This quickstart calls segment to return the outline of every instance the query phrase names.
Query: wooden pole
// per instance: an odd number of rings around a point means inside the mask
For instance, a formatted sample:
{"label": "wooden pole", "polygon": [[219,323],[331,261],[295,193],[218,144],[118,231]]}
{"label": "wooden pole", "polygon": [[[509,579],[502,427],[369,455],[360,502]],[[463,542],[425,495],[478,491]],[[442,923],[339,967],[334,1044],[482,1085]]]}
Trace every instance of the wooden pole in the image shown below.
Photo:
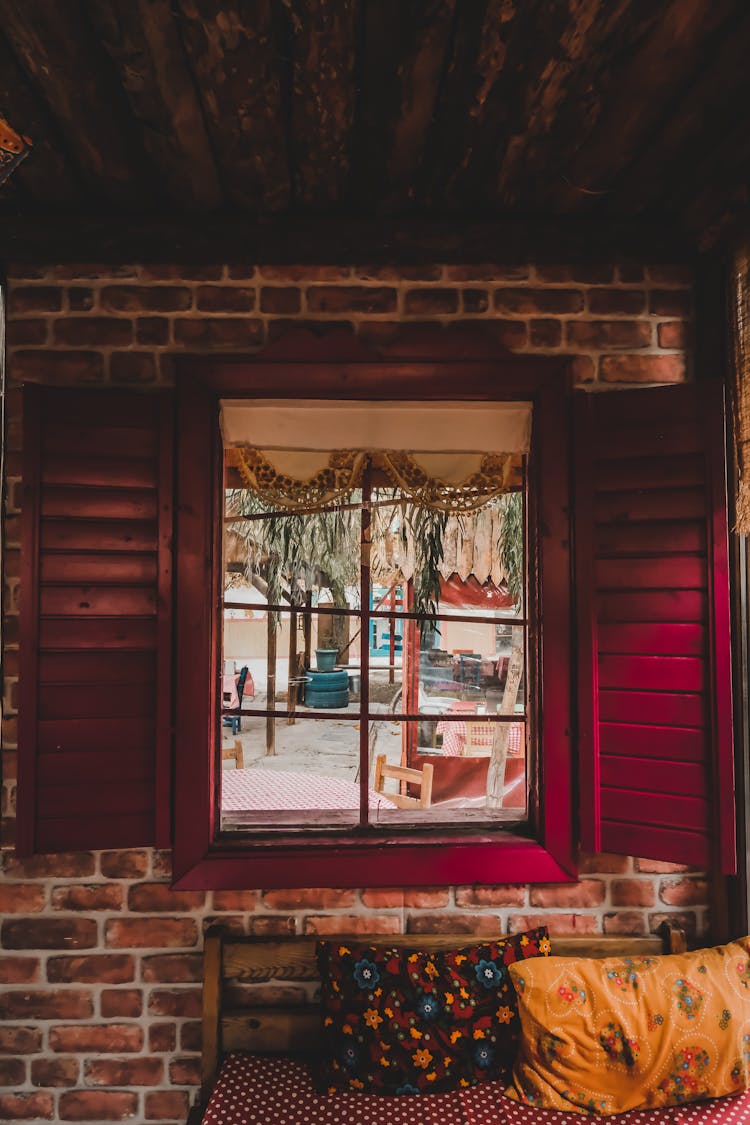
{"label": "wooden pole", "polygon": [[[311,667],[312,633],[312,616],[308,611],[303,618],[303,632],[304,644],[303,671],[307,672]],[[312,607],[312,591],[306,592],[306,606],[308,610]],[[302,694],[304,699],[304,687]]]}
{"label": "wooden pole", "polygon": [[297,663],[297,610],[292,609],[290,615],[289,659],[288,676],[288,708],[287,725],[294,725],[296,721],[294,715],[297,697],[297,678],[298,674]]}
{"label": "wooden pole", "polygon": [[[389,622],[390,633],[389,634],[389,684],[394,684],[395,680],[395,634],[397,623],[395,618],[391,618]],[[395,611],[396,605],[396,589],[394,585],[391,588],[389,602],[391,611]],[[403,633],[402,635],[402,655],[403,653]]]}
{"label": "wooden pole", "polygon": [[[276,615],[270,610],[267,615],[267,710],[273,710],[276,702],[276,674],[277,638]],[[275,720],[274,716],[268,716],[266,722],[266,756],[275,756]]]}
{"label": "wooden pole", "polygon": [[[494,736],[487,777],[487,807],[498,808],[502,806],[505,773],[510,727],[508,723],[498,723]],[[523,628],[513,628],[514,636],[500,711],[504,716],[513,714],[524,665]]]}

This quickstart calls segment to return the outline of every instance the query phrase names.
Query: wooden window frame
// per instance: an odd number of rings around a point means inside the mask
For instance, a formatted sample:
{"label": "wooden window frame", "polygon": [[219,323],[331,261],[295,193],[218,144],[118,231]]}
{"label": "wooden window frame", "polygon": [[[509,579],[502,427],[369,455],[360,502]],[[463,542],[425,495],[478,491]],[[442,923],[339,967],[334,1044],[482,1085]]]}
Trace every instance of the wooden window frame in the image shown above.
{"label": "wooden window frame", "polygon": [[[180,363],[177,412],[176,643],[174,839],[174,885],[181,889],[262,887],[391,885],[397,871],[399,885],[566,881],[576,877],[572,753],[573,610],[570,538],[571,393],[568,365],[558,359],[505,357],[476,335],[451,346],[437,336],[386,355],[372,353],[355,342],[317,338],[307,335],[250,359],[186,358]],[[534,408],[534,431],[529,462],[530,538],[537,533],[530,555],[530,616],[542,625],[529,636],[538,673],[535,722],[538,753],[534,776],[538,789],[537,839],[522,837],[500,828],[458,832],[440,825],[419,835],[396,832],[320,837],[303,834],[293,840],[218,839],[217,774],[221,767],[217,722],[217,659],[221,600],[219,587],[221,446],[218,423],[221,397],[268,397],[270,388],[274,398],[454,400],[532,400]]]}

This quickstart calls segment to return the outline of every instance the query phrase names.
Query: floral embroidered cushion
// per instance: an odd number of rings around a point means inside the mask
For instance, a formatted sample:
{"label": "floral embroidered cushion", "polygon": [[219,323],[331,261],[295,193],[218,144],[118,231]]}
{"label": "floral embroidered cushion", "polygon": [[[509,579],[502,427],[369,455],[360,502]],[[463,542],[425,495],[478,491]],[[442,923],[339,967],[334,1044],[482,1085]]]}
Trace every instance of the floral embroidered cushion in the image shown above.
{"label": "floral embroidered cushion", "polygon": [[637,1109],[677,1105],[737,1093],[750,1088],[750,937],[726,945],[684,954],[638,958],[556,958],[509,967],[517,993],[521,1030],[519,1051],[508,1096],[532,1106],[583,1113],[612,1114]]}
{"label": "floral embroidered cushion", "polygon": [[550,945],[546,929],[541,929],[447,952],[322,941],[316,947],[322,983],[323,1060],[320,1087],[332,1091],[343,1089],[401,1095],[443,1091],[509,1075],[519,1037],[516,999],[507,968],[517,960],[549,954]]}

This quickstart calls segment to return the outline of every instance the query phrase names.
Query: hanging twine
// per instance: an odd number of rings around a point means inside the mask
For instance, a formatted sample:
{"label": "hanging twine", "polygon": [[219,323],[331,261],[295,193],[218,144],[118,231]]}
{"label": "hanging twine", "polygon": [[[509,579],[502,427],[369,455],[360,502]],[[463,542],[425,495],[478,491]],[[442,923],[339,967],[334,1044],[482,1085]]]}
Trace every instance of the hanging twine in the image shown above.
{"label": "hanging twine", "polygon": [[734,374],[732,392],[732,404],[738,478],[737,482],[735,531],[742,535],[750,535],[750,247],[744,242],[735,254],[732,272],[732,313],[734,344]]}

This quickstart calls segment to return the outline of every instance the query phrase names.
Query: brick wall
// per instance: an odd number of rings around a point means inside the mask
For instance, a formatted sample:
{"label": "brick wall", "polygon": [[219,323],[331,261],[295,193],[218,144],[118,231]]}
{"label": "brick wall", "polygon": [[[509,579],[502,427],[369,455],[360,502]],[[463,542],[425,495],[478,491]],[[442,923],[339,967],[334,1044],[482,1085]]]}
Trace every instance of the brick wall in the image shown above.
{"label": "brick wall", "polygon": [[706,934],[709,890],[701,873],[651,861],[607,856],[582,856],[580,882],[563,886],[492,886],[419,889],[171,892],[169,854],[139,850],[39,857],[21,862],[13,856],[18,638],[18,496],[21,382],[155,384],[172,380],[171,356],[178,352],[251,352],[300,322],[321,332],[339,326],[377,344],[408,324],[484,325],[509,352],[571,356],[577,382],[590,388],[679,381],[690,375],[690,276],[681,268],[663,265],[497,267],[490,265],[391,269],[126,266],[104,269],[91,265],[10,270],[7,344],[9,363],[2,788],[4,862],[0,892],[0,1119],[184,1121],[198,1081],[200,952],[204,927],[219,917],[238,931],[258,934],[359,932],[512,931],[545,921],[554,932],[643,933],[668,915],[685,925],[693,938]]}

